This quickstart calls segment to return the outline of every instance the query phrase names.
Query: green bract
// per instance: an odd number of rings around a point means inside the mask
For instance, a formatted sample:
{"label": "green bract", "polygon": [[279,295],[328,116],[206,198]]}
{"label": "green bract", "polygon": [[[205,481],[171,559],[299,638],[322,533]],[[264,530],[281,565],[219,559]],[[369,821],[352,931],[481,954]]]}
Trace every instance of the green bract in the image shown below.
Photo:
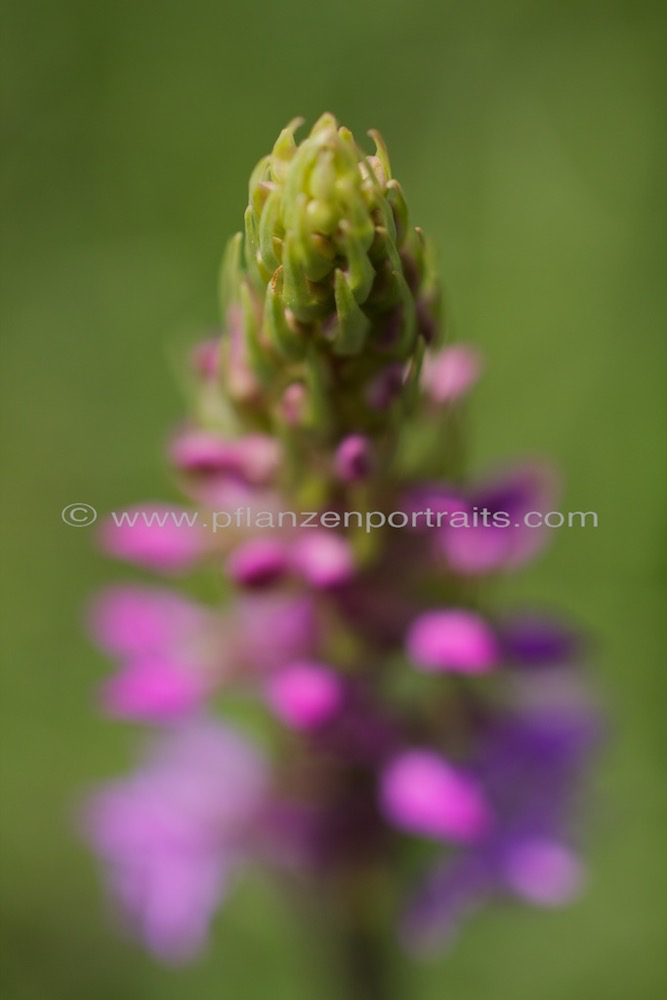
{"label": "green bract", "polygon": [[299,413],[290,415],[291,422],[313,432],[323,442],[333,443],[350,430],[379,434],[394,425],[409,403],[426,342],[433,341],[437,325],[437,287],[421,230],[410,227],[402,188],[392,176],[388,155],[380,135],[372,131],[376,152],[369,156],[358,147],[351,132],[326,113],[299,145],[293,136],[302,121],[294,120],[280,134],[271,153],[260,161],[251,175],[244,237],[239,233],[229,244],[222,267],[222,295],[226,334],[223,349],[223,377],[227,394],[250,423],[271,425],[284,418],[284,394],[295,396],[295,383],[302,395]]}

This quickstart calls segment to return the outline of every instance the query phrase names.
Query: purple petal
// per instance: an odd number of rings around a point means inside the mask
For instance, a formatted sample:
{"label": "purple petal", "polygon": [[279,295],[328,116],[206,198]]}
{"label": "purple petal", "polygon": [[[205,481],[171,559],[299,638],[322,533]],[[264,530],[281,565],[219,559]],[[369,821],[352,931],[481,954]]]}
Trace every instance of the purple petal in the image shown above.
{"label": "purple petal", "polygon": [[505,654],[515,665],[533,667],[562,665],[570,661],[575,653],[579,651],[581,643],[578,635],[558,621],[542,615],[523,615],[507,622],[502,626],[501,639]]}
{"label": "purple petal", "polygon": [[466,850],[452,860],[444,863],[428,876],[410,900],[401,924],[401,937],[406,946],[412,953],[420,955],[441,952],[444,945],[451,944],[463,923],[494,891],[495,879],[492,867],[483,852]]}
{"label": "purple petal", "polygon": [[[538,514],[542,516],[552,510],[557,491],[553,471],[543,466],[533,465],[519,468],[499,481],[474,492],[470,498],[466,517],[453,517],[439,538],[444,553],[451,567],[460,573],[474,575],[515,568],[532,559],[545,545],[549,535],[549,529],[541,525],[536,526],[526,523],[526,515]],[[488,512],[484,524],[484,511]]]}

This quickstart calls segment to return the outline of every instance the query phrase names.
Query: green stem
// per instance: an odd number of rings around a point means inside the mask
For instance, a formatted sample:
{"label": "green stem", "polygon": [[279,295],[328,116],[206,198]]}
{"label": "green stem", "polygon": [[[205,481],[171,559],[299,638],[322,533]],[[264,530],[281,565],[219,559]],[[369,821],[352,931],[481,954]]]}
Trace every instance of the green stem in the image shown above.
{"label": "green stem", "polygon": [[383,889],[383,879],[378,880],[378,872],[356,871],[354,877],[345,885],[340,884],[336,917],[335,938],[335,960],[338,966],[338,981],[340,985],[336,1000],[397,1000],[402,994],[396,949],[386,920],[391,907]]}
{"label": "green stem", "polygon": [[367,928],[351,927],[342,933],[341,950],[342,971],[344,972],[345,1000],[396,1000],[395,980],[392,976],[385,942]]}

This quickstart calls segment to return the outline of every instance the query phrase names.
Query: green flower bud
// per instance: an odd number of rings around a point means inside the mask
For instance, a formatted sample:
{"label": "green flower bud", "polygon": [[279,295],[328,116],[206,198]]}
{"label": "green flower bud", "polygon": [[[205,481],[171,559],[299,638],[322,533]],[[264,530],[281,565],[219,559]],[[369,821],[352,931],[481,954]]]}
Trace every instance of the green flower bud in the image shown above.
{"label": "green flower bud", "polygon": [[[303,429],[318,446],[333,447],[346,432],[357,431],[380,436],[396,428],[411,399],[425,345],[435,337],[439,298],[434,273],[421,231],[411,228],[402,189],[393,177],[384,140],[374,131],[375,154],[367,155],[357,145],[351,132],[325,113],[300,144],[293,137],[302,120],[294,120],[280,134],[271,153],[260,161],[250,177],[243,259],[238,235],[226,257],[222,277],[223,307],[228,328],[233,315],[236,327],[226,338],[244,336],[243,360],[254,376],[260,391],[242,398],[234,387],[249,381],[235,378],[234,363],[240,349],[223,345],[223,376],[227,393],[249,422],[272,428],[280,421],[280,402],[289,386],[298,383],[313,397],[303,409]],[[385,372],[395,388],[397,366],[404,373],[392,395],[381,391]]]}

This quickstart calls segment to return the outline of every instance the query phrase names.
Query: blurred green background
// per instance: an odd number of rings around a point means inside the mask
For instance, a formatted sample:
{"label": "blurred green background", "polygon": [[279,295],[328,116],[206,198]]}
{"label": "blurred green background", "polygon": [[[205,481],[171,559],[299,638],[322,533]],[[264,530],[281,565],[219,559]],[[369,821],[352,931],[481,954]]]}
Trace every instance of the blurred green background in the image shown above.
{"label": "blurred green background", "polygon": [[509,585],[504,594],[560,605],[598,636],[596,676],[613,729],[592,808],[590,892],[570,911],[544,914],[506,906],[473,922],[454,953],[417,973],[411,1000],[652,1000],[666,994],[661,954],[665,890],[665,643],[659,627],[665,611],[664,534],[665,481],[664,342],[664,186],[659,127],[664,19],[657,4],[585,0],[452,3],[448,0],[405,0],[226,4],[212,0],[107,2],[17,0],[4,14],[4,395],[6,423],[2,525],[6,664],[2,699],[2,938],[7,1000],[234,998],[309,1000],[321,994],[302,931],[272,888],[258,882],[241,891],[216,924],[216,945],[198,966],[167,972],[111,930],[101,904],[95,868],[71,830],[77,794],[98,777],[123,770],[132,755],[130,732],[96,717],[92,693],[106,666],[81,635],[81,608],[94,586],[121,574],[95,554],[90,532],[64,526],[59,510],[77,500],[107,510],[166,493],[159,443],[183,410],[169,356],[216,323],[216,275],[223,242],[240,224],[250,169],[290,117],[332,111],[358,134],[373,126],[383,131],[414,216],[438,243],[454,335],[479,342],[489,363],[472,415],[475,456],[480,465],[516,455],[552,454],[568,482],[563,509],[599,510],[599,528],[556,532],[545,560]]}

